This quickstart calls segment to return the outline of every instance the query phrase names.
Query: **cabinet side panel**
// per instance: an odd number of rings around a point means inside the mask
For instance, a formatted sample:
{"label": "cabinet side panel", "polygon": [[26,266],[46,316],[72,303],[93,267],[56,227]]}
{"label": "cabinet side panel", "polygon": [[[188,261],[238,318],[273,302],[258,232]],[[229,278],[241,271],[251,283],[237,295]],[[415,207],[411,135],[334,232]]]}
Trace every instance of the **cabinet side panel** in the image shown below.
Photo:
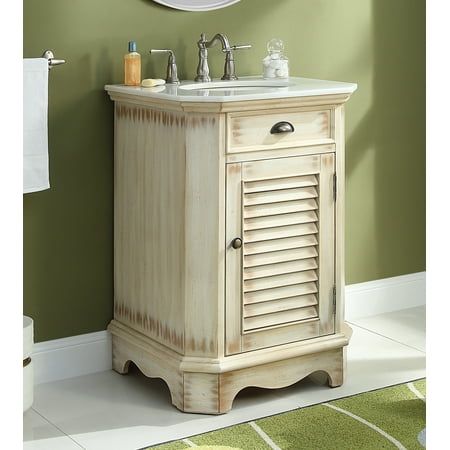
{"label": "cabinet side panel", "polygon": [[185,354],[193,356],[207,356],[216,357],[223,355],[224,332],[223,327],[224,317],[225,205],[224,122],[224,116],[219,114],[207,114],[203,115],[191,113],[187,116],[186,141],[186,188],[185,207],[186,227],[185,268]]}
{"label": "cabinet side panel", "polygon": [[115,130],[116,137],[115,158],[115,319],[179,352],[183,352],[184,342],[183,292],[184,232],[185,134],[185,115],[181,113],[170,113],[133,105],[118,103],[116,107]]}
{"label": "cabinet side panel", "polygon": [[336,196],[336,269],[336,273],[335,277],[336,283],[336,307],[335,332],[338,333],[342,331],[344,326],[345,283],[345,120],[344,105],[339,105],[334,112],[334,125],[333,130],[336,143],[336,173],[337,177]]}

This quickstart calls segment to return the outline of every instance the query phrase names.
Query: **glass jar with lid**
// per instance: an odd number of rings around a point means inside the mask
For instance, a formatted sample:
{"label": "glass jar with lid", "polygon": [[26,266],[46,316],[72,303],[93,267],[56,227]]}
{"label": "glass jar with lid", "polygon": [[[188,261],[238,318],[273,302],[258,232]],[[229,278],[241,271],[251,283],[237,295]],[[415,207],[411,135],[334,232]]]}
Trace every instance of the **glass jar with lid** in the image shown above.
{"label": "glass jar with lid", "polygon": [[263,78],[267,79],[278,78],[283,78],[285,79],[289,77],[289,63],[288,59],[284,54],[284,44],[282,40],[274,38],[270,40],[267,44],[268,55],[263,59]]}

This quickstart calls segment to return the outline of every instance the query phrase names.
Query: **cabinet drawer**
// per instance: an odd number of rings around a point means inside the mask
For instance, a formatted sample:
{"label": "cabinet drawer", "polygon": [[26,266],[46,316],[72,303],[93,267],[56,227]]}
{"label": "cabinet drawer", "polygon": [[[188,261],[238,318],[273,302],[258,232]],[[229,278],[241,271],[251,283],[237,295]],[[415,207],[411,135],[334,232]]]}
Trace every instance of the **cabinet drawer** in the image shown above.
{"label": "cabinet drawer", "polygon": [[[228,115],[227,148],[228,153],[244,152],[301,146],[333,143],[331,120],[331,109],[302,110],[294,109],[282,109],[280,110],[271,110],[264,114],[259,113],[232,113]],[[277,133],[270,133],[273,126],[281,122],[287,122],[292,125],[293,131],[288,131]]]}

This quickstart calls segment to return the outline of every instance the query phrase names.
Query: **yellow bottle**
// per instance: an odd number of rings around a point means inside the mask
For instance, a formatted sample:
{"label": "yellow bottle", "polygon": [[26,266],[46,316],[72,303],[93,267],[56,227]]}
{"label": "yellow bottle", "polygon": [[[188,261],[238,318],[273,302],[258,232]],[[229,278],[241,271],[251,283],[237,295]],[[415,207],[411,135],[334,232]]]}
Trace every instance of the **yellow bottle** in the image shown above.
{"label": "yellow bottle", "polygon": [[141,82],[141,55],[136,51],[137,47],[135,41],[130,41],[128,44],[128,49],[129,53],[124,56],[124,84],[130,86],[139,86]]}

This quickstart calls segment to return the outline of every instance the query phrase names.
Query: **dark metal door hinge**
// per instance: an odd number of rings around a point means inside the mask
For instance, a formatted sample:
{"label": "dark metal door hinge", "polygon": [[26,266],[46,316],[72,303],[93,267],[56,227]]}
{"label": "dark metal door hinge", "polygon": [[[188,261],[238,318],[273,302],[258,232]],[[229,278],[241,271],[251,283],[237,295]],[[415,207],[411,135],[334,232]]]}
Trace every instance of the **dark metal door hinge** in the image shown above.
{"label": "dark metal door hinge", "polygon": [[337,195],[337,175],[338,174],[334,173],[333,178],[333,198],[336,203]]}
{"label": "dark metal door hinge", "polygon": [[333,308],[335,314],[336,312],[336,285],[334,285],[332,291],[332,296]]}

